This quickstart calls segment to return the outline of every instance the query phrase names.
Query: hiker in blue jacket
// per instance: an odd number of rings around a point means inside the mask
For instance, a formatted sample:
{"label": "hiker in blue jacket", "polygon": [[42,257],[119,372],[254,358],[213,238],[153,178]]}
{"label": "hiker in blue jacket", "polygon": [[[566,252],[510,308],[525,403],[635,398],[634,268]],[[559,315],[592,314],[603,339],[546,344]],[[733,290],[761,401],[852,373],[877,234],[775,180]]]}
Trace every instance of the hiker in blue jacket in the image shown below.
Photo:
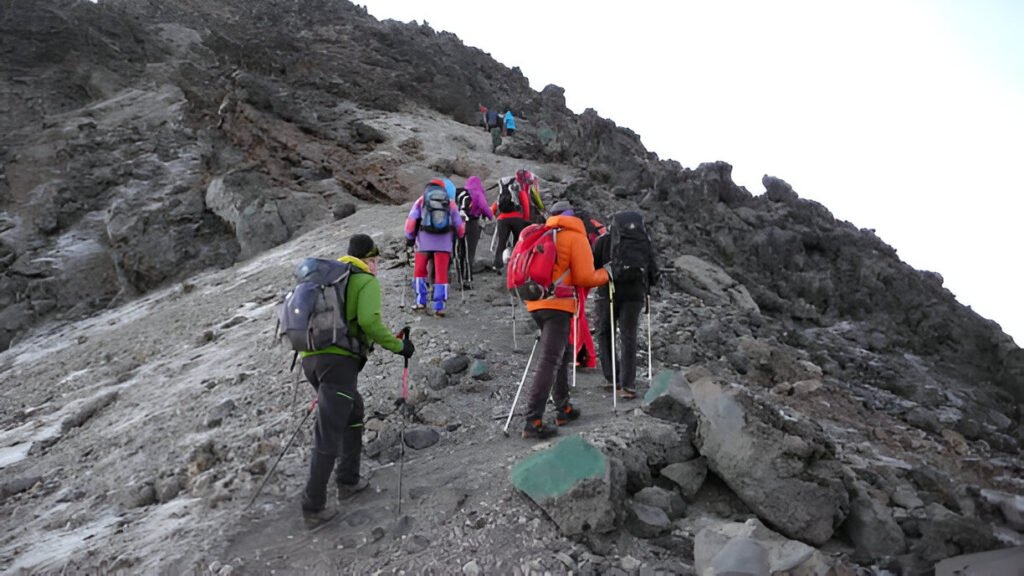
{"label": "hiker in blue jacket", "polygon": [[516,124],[515,119],[511,111],[507,110],[504,115],[504,119],[505,131],[506,135],[511,136],[515,133],[516,129]]}

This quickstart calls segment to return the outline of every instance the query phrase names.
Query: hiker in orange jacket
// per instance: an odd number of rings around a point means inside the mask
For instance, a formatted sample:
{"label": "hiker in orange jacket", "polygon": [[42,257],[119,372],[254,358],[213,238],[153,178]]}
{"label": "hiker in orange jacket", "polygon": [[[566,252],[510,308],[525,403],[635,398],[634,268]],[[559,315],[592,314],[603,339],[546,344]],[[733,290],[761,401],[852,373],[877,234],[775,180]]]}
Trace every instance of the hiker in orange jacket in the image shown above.
{"label": "hiker in orange jacket", "polygon": [[570,205],[562,214],[548,218],[546,226],[559,228],[556,238],[557,259],[552,272],[552,278],[566,277],[556,287],[553,297],[526,302],[527,309],[541,330],[537,365],[528,401],[523,438],[547,438],[557,434],[557,429],[543,423],[543,414],[549,394],[553,399],[556,407],[555,424],[560,427],[578,418],[580,413],[570,402],[568,368],[573,360],[569,340],[573,315],[577,312],[579,290],[608,284],[610,274],[607,269],[595,269],[591,249],[582,220],[573,216]]}

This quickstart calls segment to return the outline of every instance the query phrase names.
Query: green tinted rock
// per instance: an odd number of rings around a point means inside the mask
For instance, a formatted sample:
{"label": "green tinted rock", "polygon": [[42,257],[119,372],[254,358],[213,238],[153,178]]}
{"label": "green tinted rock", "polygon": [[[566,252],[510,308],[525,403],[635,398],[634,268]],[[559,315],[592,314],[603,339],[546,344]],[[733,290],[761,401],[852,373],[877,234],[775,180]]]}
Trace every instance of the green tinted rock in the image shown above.
{"label": "green tinted rock", "polygon": [[490,380],[491,377],[487,363],[482,360],[474,360],[470,366],[469,371],[470,377],[476,380]]}
{"label": "green tinted rock", "polygon": [[676,372],[666,370],[659,373],[652,382],[643,398],[643,403],[648,406],[653,400],[667,392],[670,384],[675,376]]}
{"label": "green tinted rock", "polygon": [[608,463],[605,456],[601,451],[575,434],[561,441],[550,449],[532,455],[514,467],[511,473],[512,483],[521,491],[537,502],[563,495],[579,483],[590,478],[600,478],[606,475]]}

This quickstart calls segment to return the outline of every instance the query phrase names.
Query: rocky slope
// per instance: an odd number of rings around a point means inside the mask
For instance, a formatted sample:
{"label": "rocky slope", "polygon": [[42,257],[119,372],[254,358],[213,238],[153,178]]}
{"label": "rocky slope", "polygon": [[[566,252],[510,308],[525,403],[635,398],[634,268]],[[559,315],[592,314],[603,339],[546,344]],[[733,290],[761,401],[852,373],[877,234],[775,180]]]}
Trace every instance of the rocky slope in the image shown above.
{"label": "rocky slope", "polygon": [[[572,115],[555,85],[534,93],[523,76],[445,32],[375,19],[346,1],[9,3],[0,15],[0,330],[3,416],[0,449],[5,527],[0,563],[5,570],[272,571],[338,568],[451,572],[695,570],[741,521],[757,518],[785,537],[820,549],[822,563],[916,573],[951,555],[1020,543],[1021,458],[1024,355],[996,325],[957,303],[938,274],[910,269],[885,242],[801,198],[782,180],[766,176],[762,195],[735,186],[723,161],[687,169],[644,150],[635,134],[591,112]],[[525,363],[530,330],[519,315],[519,354],[514,354],[507,298],[495,276],[484,276],[448,320],[426,319],[398,309],[406,271],[397,252],[403,205],[434,175],[494,179],[524,165],[542,175],[546,199],[566,198],[601,215],[629,207],[643,210],[669,270],[654,305],[652,348],[655,366],[677,370],[668,399],[613,413],[595,374],[581,374],[577,395],[586,415],[577,430],[625,470],[625,482],[610,481],[612,525],[567,536],[572,519],[533,505],[510,485],[509,469],[531,451],[527,442],[503,439],[499,428]],[[390,413],[399,371],[395,359],[377,358],[362,382],[376,413],[367,449],[377,486],[338,525],[310,535],[299,527],[294,505],[309,439],[289,452],[254,509],[243,508],[301,417],[283,349],[272,344],[272,309],[296,260],[305,254],[337,254],[355,231],[370,231],[392,249],[385,317],[417,326],[413,336],[426,344],[413,371],[419,395],[414,425],[440,431],[440,443],[407,457],[404,516],[396,511],[397,415]],[[489,137],[476,126],[478,103],[509,105],[523,117],[523,129],[491,155]],[[686,511],[664,525],[640,520],[654,486],[686,498]],[[486,361],[491,381],[445,372],[440,361],[463,354]],[[800,506],[787,476],[820,487],[823,506]],[[712,405],[736,406],[747,425],[735,431],[713,417]],[[747,459],[732,438],[743,438],[773,459]],[[704,478],[692,489],[665,483],[667,478]]]}

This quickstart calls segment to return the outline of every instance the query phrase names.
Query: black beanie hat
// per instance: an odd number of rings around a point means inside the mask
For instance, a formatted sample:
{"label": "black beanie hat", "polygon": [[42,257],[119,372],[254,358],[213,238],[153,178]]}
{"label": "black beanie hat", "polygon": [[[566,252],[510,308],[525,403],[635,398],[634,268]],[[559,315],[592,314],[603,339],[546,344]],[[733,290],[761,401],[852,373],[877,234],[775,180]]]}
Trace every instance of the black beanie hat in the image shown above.
{"label": "black beanie hat", "polygon": [[378,256],[379,252],[374,243],[371,237],[365,234],[355,234],[350,239],[347,252],[349,256],[362,259]]}

